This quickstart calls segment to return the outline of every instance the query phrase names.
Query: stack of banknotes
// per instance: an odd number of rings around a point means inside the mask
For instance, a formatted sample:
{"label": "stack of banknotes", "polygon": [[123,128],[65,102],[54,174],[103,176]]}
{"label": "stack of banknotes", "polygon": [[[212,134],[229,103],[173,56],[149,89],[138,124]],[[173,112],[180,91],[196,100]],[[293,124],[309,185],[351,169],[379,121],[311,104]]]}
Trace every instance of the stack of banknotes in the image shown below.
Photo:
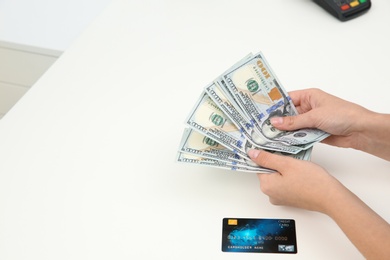
{"label": "stack of banknotes", "polygon": [[261,52],[255,55],[249,54],[230,68],[204,88],[198,100],[186,120],[186,126],[180,144],[176,160],[180,162],[207,166],[245,172],[255,172],[270,173],[275,171],[260,166],[254,163],[246,153],[251,149],[259,149],[303,160],[310,160],[313,145],[330,135],[318,129],[303,129],[292,131],[281,131],[273,127],[269,120],[273,117],[297,115],[298,113],[292,101],[265,59]]}

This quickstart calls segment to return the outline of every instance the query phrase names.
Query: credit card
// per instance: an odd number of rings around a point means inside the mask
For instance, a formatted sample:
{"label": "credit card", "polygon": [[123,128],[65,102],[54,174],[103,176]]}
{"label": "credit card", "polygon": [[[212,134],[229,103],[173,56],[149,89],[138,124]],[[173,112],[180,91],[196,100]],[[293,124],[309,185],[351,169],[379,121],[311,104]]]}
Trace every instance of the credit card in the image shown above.
{"label": "credit card", "polygon": [[240,252],[263,253],[280,253],[293,254],[297,253],[297,247],[295,221],[291,219],[260,219],[238,218],[224,218],[223,221],[222,244],[222,252]]}

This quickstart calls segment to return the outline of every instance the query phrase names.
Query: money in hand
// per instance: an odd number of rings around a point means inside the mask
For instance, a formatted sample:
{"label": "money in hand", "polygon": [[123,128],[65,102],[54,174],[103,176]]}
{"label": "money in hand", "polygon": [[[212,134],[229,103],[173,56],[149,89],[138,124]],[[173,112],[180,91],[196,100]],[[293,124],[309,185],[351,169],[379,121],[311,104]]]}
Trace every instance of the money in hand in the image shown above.
{"label": "money in hand", "polygon": [[281,131],[273,127],[270,122],[271,117],[294,116],[298,113],[291,99],[278,80],[262,54],[248,55],[216,78],[208,85],[204,89],[189,115],[186,121],[187,127],[184,131],[177,156],[177,161],[244,172],[257,172],[270,173],[275,171],[256,165],[247,154],[248,150],[253,149],[265,150],[303,160],[309,160],[313,145],[329,136],[329,134],[317,129],[303,129],[292,131]]}

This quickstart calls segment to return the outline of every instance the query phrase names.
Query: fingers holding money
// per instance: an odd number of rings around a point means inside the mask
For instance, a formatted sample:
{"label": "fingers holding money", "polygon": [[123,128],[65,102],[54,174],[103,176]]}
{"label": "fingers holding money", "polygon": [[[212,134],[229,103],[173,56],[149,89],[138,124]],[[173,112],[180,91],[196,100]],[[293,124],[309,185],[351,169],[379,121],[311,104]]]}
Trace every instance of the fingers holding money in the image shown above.
{"label": "fingers holding money", "polygon": [[288,168],[288,165],[290,160],[284,160],[287,159],[293,159],[288,157],[275,154],[269,152],[252,149],[248,151],[248,155],[251,159],[253,161],[257,164],[263,167],[278,171],[281,175],[284,171],[284,169]]}
{"label": "fingers holding money", "polygon": [[292,206],[322,212],[326,211],[331,201],[329,191],[336,187],[340,186],[340,183],[325,170],[321,167],[311,162],[299,160],[289,157],[282,156],[263,151],[249,150],[248,154],[252,160],[260,165],[277,171],[277,173],[265,174],[259,173],[258,177],[260,181],[260,188],[262,192],[268,196],[271,203],[277,205],[281,205]]}
{"label": "fingers holding money", "polygon": [[312,120],[312,118],[310,112],[307,113],[294,116],[278,117],[271,118],[271,124],[275,127],[280,130],[288,131],[306,128],[313,128],[317,126],[313,124],[316,121]]}

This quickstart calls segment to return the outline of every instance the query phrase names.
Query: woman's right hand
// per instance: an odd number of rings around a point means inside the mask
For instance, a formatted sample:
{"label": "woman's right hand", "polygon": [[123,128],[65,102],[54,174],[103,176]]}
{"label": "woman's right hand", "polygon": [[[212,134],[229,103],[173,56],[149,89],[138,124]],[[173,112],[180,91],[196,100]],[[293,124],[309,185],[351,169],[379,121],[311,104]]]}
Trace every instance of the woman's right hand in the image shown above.
{"label": "woman's right hand", "polygon": [[359,149],[359,136],[364,127],[360,122],[364,122],[364,117],[369,117],[372,112],[356,104],[349,102],[318,89],[308,89],[290,92],[289,94],[300,115],[272,118],[271,122],[273,126],[280,130],[295,130],[305,128],[315,128],[320,129],[332,135],[321,142],[340,147]]}

